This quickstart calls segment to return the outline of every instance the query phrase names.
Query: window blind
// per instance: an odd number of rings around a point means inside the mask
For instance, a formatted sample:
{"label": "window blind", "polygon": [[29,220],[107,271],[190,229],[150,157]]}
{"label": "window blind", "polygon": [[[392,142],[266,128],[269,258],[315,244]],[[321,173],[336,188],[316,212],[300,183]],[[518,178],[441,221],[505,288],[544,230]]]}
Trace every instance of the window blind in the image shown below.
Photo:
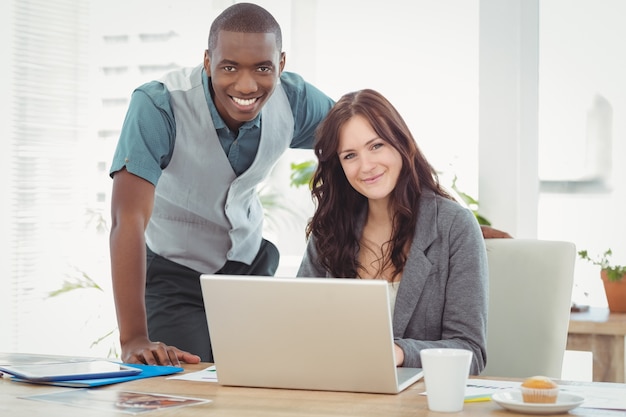
{"label": "window blind", "polygon": [[80,152],[89,142],[88,122],[89,72],[89,2],[85,0],[9,0],[3,4],[7,35],[4,54],[7,58],[3,77],[10,90],[4,113],[9,127],[2,137],[6,154],[4,202],[4,248],[6,259],[3,265],[2,294],[8,305],[3,308],[1,351],[37,351],[56,316],[47,314],[45,303],[46,295],[62,278],[76,234],[77,220],[83,215],[86,195],[86,184],[80,180],[85,168]]}

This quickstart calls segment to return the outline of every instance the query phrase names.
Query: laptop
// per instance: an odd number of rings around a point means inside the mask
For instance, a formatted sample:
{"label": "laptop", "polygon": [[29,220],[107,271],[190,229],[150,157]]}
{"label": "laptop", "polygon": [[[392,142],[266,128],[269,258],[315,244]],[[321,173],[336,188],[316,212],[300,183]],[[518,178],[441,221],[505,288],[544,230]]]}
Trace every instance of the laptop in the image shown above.
{"label": "laptop", "polygon": [[218,382],[223,385],[272,388],[378,393],[392,394],[401,392],[423,376],[421,368],[399,368],[395,367],[393,335],[387,281],[377,280],[241,276],[204,274],[200,277]]}

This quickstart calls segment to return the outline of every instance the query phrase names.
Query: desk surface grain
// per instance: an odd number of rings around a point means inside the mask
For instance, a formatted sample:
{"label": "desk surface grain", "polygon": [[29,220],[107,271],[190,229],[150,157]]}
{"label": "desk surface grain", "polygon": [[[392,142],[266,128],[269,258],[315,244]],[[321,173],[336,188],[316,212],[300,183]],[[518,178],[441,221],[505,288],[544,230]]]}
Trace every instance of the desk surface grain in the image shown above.
{"label": "desk surface grain", "polygon": [[[209,399],[210,403],[156,411],[145,415],[166,416],[257,417],[271,416],[286,417],[305,417],[370,416],[400,417],[439,416],[443,414],[428,411],[426,396],[420,395],[424,390],[424,384],[420,381],[398,395],[253,388],[227,387],[211,382],[198,382],[179,380],[170,380],[165,377],[156,377],[91,389],[155,393]],[[0,381],[0,415],[20,417],[44,416],[51,417],[87,417],[124,416],[121,412],[96,410],[30,400],[23,397],[72,389],[14,382],[3,377]],[[504,410],[493,401],[473,403],[466,403],[463,412],[453,414],[459,416],[483,416],[487,415],[512,417],[519,414]],[[569,413],[575,415],[612,415],[606,410],[594,410],[578,408]],[[186,373],[205,369],[209,364],[184,365]],[[614,415],[624,415],[622,410]]]}

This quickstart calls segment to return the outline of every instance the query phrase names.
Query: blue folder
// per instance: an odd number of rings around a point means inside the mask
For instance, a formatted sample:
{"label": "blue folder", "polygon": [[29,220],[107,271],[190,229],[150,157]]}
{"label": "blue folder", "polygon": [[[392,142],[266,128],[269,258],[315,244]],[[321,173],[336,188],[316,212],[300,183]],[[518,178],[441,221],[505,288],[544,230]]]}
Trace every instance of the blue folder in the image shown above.
{"label": "blue folder", "polygon": [[44,382],[34,381],[17,378],[12,378],[13,381],[41,384],[66,387],[83,388],[95,387],[125,382],[140,379],[175,374],[184,370],[182,367],[168,366],[146,365],[140,364],[124,364],[142,370],[139,374],[128,376],[104,378],[76,380],[54,381],[48,381]]}

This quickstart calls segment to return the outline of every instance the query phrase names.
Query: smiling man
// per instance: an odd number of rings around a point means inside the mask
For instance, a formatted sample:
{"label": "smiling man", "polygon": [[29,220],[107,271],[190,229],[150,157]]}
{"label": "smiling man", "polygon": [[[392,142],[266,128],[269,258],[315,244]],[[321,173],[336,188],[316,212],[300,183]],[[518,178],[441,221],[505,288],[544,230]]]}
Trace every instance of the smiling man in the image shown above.
{"label": "smiling man", "polygon": [[238,3],[224,10],[212,24],[202,66],[171,72],[159,80],[142,85],[133,92],[111,168],[113,187],[111,207],[112,223],[110,242],[113,287],[124,363],[175,364],[183,362],[213,361],[199,278],[202,273],[274,275],[280,257],[275,246],[262,237],[263,211],[255,189],[287,148],[312,148],[315,128],[334,104],[331,99],[294,73],[283,72],[285,64],[280,25],[264,8],[248,3]]}

